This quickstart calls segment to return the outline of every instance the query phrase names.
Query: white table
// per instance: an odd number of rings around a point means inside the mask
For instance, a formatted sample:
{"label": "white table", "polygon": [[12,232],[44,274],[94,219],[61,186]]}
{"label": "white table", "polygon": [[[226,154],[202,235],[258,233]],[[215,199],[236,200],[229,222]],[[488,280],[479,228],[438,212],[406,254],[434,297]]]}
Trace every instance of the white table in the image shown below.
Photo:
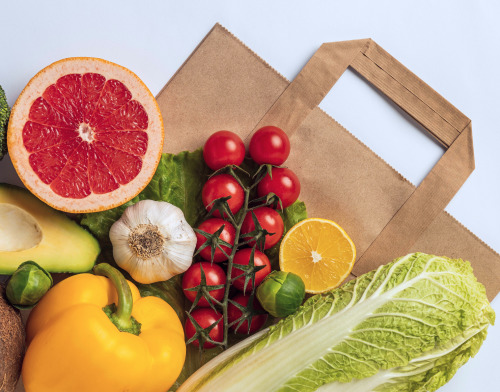
{"label": "white table", "polygon": [[[220,22],[288,79],[292,79],[322,42],[371,37],[473,120],[476,170],[446,209],[494,249],[500,252],[500,134],[496,114],[500,108],[500,80],[498,47],[500,41],[499,4],[493,0],[476,1],[454,0],[407,2],[395,1],[273,1],[255,0],[251,2],[223,1],[164,1],[110,0],[62,1],[1,1],[0,83],[5,90],[11,106],[27,82],[38,70],[60,58],[75,56],[101,57],[123,65],[137,73],[155,94],[159,91],[214,24]],[[352,73],[348,72],[338,83],[323,102],[322,107],[412,182],[418,184],[441,155],[443,150],[377,93]],[[491,327],[485,344],[477,356],[463,367],[449,384],[442,388],[442,392],[500,391],[500,326]],[[0,163],[0,181],[21,184],[7,158]],[[417,151],[420,157],[418,164],[405,156]],[[493,301],[494,309],[500,314],[500,298]],[[390,136],[397,134],[396,142],[387,142]],[[358,116],[360,109],[371,115]]]}

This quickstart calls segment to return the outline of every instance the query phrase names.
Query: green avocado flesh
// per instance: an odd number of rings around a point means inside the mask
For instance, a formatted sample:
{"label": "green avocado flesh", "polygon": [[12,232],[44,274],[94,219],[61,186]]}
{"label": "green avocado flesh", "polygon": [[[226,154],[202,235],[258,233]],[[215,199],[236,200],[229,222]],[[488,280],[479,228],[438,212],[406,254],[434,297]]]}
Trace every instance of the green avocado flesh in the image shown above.
{"label": "green avocado flesh", "polygon": [[92,235],[65,215],[51,208],[38,199],[27,190],[7,184],[0,184],[0,274],[12,274],[23,261],[32,260],[50,272],[86,272],[91,270],[100,251],[98,242]]}

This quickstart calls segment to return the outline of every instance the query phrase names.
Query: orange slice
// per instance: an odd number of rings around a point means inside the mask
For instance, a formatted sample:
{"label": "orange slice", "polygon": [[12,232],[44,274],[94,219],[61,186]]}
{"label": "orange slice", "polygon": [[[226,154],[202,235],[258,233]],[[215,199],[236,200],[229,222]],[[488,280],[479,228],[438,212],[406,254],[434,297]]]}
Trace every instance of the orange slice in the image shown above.
{"label": "orange slice", "polygon": [[347,278],[353,267],[356,256],[355,245],[344,230],[336,223],[326,219],[310,218],[300,222],[291,228],[285,236],[281,244],[279,257],[281,270],[299,275],[305,283],[306,292],[315,294],[324,292],[335,288]]}

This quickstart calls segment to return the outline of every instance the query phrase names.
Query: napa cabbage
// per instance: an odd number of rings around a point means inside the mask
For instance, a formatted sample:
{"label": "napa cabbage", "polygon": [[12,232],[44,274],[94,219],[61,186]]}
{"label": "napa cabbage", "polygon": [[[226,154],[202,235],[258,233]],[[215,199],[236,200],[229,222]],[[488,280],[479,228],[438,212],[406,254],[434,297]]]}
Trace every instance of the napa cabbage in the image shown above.
{"label": "napa cabbage", "polygon": [[326,294],[313,296],[295,313],[277,324],[231,348],[211,361],[191,376],[180,388],[180,392],[197,392],[220,391],[230,392],[253,391],[302,392],[433,391],[445,384],[468,359],[476,354],[485,338],[488,326],[494,323],[495,315],[487,299],[484,286],[477,281],[468,262],[457,259],[414,253],[398,259],[358,278]]}

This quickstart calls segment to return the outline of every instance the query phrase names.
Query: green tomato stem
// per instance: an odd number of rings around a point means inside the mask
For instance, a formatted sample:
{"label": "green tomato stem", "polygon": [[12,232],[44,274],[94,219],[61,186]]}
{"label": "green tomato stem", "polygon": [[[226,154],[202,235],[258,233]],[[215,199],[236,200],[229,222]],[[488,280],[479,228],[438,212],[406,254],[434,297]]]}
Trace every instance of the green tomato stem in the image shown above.
{"label": "green tomato stem", "polygon": [[227,275],[224,296],[222,303],[223,305],[223,315],[224,335],[222,346],[226,349],[228,346],[228,338],[229,330],[228,313],[229,295],[232,281],[231,278],[233,263],[234,256],[238,249],[239,245],[240,234],[243,222],[248,211],[249,198],[250,194],[250,189],[242,186],[244,190],[245,197],[244,198],[244,202],[239,214],[239,218],[235,226],[235,241],[233,246],[232,251],[228,258]]}
{"label": "green tomato stem", "polygon": [[104,308],[105,312],[116,327],[123,332],[129,332],[139,336],[140,330],[140,324],[132,317],[133,301],[132,291],[122,273],[107,263],[100,263],[95,266],[93,270],[94,274],[107,277],[111,280],[117,291],[118,297],[118,304],[114,307],[109,306]]}
{"label": "green tomato stem", "polygon": [[[231,252],[228,256],[223,249],[219,248],[228,258],[227,261],[226,283],[224,289],[224,296],[221,302],[213,300],[216,304],[222,307],[224,331],[223,334],[223,340],[219,345],[226,350],[228,347],[228,342],[229,328],[228,315],[229,295],[231,287],[231,283],[235,280],[231,278],[234,257],[239,247],[249,244],[253,239],[245,240],[240,243],[240,235],[242,226],[247,213],[253,208],[249,208],[250,194],[253,188],[262,180],[263,176],[258,176],[253,182],[251,186],[246,187],[239,177],[235,172],[233,168],[229,168],[229,173],[233,176],[244,191],[244,202],[239,212],[234,217],[230,216],[227,219],[232,223],[235,228],[235,240]],[[200,346],[200,355],[203,350],[202,346]]]}

